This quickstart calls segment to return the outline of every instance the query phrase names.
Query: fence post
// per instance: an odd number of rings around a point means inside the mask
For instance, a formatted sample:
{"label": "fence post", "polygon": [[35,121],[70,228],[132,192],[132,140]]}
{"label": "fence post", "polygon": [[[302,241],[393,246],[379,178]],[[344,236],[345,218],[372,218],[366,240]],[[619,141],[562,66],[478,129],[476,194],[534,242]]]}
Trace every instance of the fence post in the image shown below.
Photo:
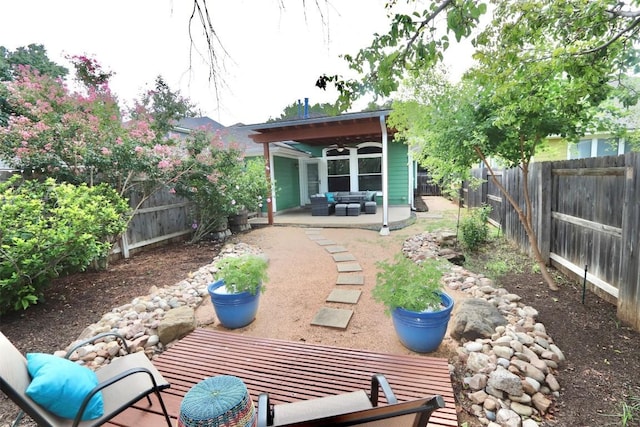
{"label": "fence post", "polygon": [[484,168],[482,170],[482,183],[480,187],[479,201],[479,205],[477,206],[481,206],[485,204],[488,204],[488,182],[489,176],[488,169]]}
{"label": "fence post", "polygon": [[640,330],[640,294],[639,290],[640,284],[639,272],[640,262],[639,240],[640,230],[640,192],[640,156],[636,153],[625,154],[625,184],[622,225],[622,255],[620,259],[620,275],[621,279],[617,304],[617,315],[620,320],[631,325],[635,330]]}
{"label": "fence post", "polygon": [[553,188],[552,183],[552,167],[551,162],[541,162],[536,169],[538,174],[537,179],[537,194],[539,207],[536,225],[537,227],[536,233],[538,241],[538,246],[542,257],[547,265],[549,264],[551,243],[551,208],[552,192]]}

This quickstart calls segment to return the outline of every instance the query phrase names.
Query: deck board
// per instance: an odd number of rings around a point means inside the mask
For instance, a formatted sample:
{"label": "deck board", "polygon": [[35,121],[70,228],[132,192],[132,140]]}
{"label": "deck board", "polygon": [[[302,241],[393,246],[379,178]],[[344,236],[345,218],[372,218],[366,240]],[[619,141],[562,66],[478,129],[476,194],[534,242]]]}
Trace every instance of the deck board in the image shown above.
{"label": "deck board", "polygon": [[[269,393],[271,402],[275,404],[304,400],[362,389],[369,390],[371,375],[375,373],[385,374],[399,402],[438,394],[442,395],[447,405],[432,414],[429,426],[458,426],[454,397],[447,360],[419,355],[412,356],[387,354],[280,340],[256,338],[230,332],[223,332],[206,329],[197,329],[162,353],[153,363],[172,386],[162,393],[171,418],[177,418],[182,397],[194,385],[207,377],[224,374],[237,376],[244,381],[255,403],[259,394],[265,392]],[[109,425],[126,427],[133,426],[161,426],[166,424],[157,410],[159,406],[154,398],[151,408],[145,399],[113,419]]]}

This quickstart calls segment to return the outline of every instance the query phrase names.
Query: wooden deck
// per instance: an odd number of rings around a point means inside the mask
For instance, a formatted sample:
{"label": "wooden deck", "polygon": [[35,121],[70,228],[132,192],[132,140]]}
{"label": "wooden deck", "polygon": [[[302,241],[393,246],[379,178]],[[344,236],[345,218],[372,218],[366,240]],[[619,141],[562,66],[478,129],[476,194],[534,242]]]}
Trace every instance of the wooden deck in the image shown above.
{"label": "wooden deck", "polygon": [[[254,338],[236,333],[197,329],[159,356],[153,363],[172,385],[162,393],[172,419],[177,419],[181,401],[186,392],[195,384],[207,377],[223,374],[237,376],[244,381],[255,403],[262,392],[268,392],[273,404],[303,400],[362,389],[369,390],[371,375],[379,372],[386,376],[399,402],[438,394],[442,395],[447,406],[433,413],[428,426],[458,426],[453,392],[447,360],[417,355],[413,356],[394,355],[279,340]],[[135,407],[130,408],[112,420],[110,426],[158,427],[166,424],[158,410],[159,404],[155,403],[151,408],[143,398]]]}

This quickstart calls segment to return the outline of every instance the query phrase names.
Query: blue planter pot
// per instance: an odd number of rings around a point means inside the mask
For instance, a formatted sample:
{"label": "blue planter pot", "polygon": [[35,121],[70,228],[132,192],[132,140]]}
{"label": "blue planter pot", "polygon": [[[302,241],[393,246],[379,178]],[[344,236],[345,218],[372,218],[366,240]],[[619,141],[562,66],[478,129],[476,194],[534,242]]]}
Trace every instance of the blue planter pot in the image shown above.
{"label": "blue planter pot", "polygon": [[208,290],[216,315],[223,326],[229,329],[234,329],[243,327],[249,324],[255,319],[258,308],[260,293],[259,291],[254,295],[248,292],[244,292],[233,294],[223,294],[215,293],[215,290],[224,285],[224,280],[219,280],[208,285]]}
{"label": "blue planter pot", "polygon": [[442,293],[441,299],[444,309],[433,312],[418,312],[406,310],[402,308],[397,308],[392,311],[392,317],[395,330],[399,338],[403,345],[414,352],[425,353],[435,351],[443,340],[454,304],[454,300],[449,295]]}

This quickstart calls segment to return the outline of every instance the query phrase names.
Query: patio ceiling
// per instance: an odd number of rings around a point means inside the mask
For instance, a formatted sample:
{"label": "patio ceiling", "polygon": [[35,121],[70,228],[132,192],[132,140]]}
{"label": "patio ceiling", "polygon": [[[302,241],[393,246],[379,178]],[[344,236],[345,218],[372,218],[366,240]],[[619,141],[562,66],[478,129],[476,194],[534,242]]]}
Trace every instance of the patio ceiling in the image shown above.
{"label": "patio ceiling", "polygon": [[[358,113],[345,114],[339,116],[274,122],[250,126],[251,130],[258,133],[249,136],[257,143],[266,143],[290,141],[316,146],[326,146],[335,145],[352,146],[364,142],[376,141],[381,142],[382,136],[380,117],[387,118],[391,110],[380,110]],[[390,136],[394,134],[396,130],[387,128],[387,132]]]}

